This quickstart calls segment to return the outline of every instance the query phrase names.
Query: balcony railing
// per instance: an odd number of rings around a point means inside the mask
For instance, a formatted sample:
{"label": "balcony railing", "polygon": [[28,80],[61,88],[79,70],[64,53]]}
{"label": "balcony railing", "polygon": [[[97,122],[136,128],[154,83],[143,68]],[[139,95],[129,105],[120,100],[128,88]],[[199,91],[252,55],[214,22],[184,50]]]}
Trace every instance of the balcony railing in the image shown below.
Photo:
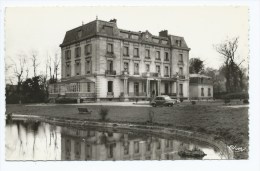
{"label": "balcony railing", "polygon": [[114,70],[106,70],[105,73],[107,75],[116,75],[116,71]]}
{"label": "balcony railing", "polygon": [[139,75],[139,72],[134,72],[134,75]]}
{"label": "balcony railing", "polygon": [[114,97],[114,92],[107,92],[107,97]]}
{"label": "balcony railing", "polygon": [[129,71],[122,71],[122,75],[129,75]]}
{"label": "balcony railing", "polygon": [[181,74],[177,75],[176,74],[171,76],[173,77],[171,78],[175,78],[178,79],[176,78],[181,79],[185,79],[185,75],[179,75]]}
{"label": "balcony railing", "polygon": [[145,92],[130,92],[128,93],[129,97],[133,97],[138,96],[136,97],[145,96],[148,94]]}
{"label": "balcony railing", "polygon": [[164,77],[169,77],[169,74],[165,74]]}
{"label": "balcony railing", "polygon": [[182,61],[178,61],[178,65],[184,65],[184,62]]}
{"label": "balcony railing", "polygon": [[156,72],[146,72],[142,73],[142,76],[145,77],[159,77],[160,75],[160,73]]}

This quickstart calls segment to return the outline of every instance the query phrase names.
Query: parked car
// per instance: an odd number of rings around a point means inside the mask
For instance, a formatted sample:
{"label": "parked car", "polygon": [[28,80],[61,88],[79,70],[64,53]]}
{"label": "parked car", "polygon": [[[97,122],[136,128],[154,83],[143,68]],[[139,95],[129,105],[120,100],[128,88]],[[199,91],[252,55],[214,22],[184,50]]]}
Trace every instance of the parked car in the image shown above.
{"label": "parked car", "polygon": [[160,106],[172,106],[176,103],[178,102],[174,99],[173,99],[166,95],[161,95],[163,96],[158,96],[154,98],[154,99],[151,103],[151,104],[153,107]]}

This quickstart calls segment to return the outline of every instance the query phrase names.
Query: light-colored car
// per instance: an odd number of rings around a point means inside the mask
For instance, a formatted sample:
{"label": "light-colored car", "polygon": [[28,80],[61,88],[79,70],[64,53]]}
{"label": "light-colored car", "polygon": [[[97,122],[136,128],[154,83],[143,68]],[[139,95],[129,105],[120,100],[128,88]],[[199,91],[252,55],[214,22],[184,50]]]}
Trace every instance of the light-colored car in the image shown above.
{"label": "light-colored car", "polygon": [[153,107],[160,106],[172,106],[176,103],[178,102],[174,99],[173,99],[166,95],[161,95],[163,96],[158,96],[154,98],[154,99],[151,103],[151,104]]}

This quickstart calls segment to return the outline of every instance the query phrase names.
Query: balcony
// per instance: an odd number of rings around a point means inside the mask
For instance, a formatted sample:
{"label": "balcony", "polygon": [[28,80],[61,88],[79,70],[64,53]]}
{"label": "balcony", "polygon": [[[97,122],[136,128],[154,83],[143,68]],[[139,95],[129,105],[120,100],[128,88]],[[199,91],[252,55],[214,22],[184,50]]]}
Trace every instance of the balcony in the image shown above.
{"label": "balcony", "polygon": [[129,71],[122,71],[122,75],[125,76],[129,75]]}
{"label": "balcony", "polygon": [[159,77],[160,75],[160,73],[156,72],[144,72],[146,73],[142,73],[142,77]]}
{"label": "balcony", "polygon": [[184,65],[184,62],[182,61],[178,61],[178,65]]}
{"label": "balcony", "polygon": [[116,71],[114,70],[106,70],[105,73],[107,75],[113,75],[111,76],[116,75]]}
{"label": "balcony", "polygon": [[175,78],[178,79],[176,78],[181,79],[185,79],[185,75],[180,74],[178,75],[174,74],[176,75],[172,75],[172,78]]}
{"label": "balcony", "polygon": [[114,97],[114,92],[107,92],[107,97]]}

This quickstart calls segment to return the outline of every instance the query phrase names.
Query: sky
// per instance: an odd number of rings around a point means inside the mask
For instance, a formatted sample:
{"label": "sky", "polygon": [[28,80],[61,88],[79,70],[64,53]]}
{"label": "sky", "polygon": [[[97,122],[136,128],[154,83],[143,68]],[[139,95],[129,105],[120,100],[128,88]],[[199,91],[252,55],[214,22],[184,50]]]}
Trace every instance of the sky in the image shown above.
{"label": "sky", "polygon": [[[102,6],[96,7],[92,7],[7,7],[5,13],[5,62],[7,66],[18,61],[19,54],[27,54],[29,73],[29,77],[33,75],[32,64],[30,60],[30,53],[33,49],[39,52],[39,65],[36,70],[38,74],[45,72],[45,63],[47,54],[52,55],[56,52],[60,52],[59,46],[62,42],[65,35],[66,31],[95,20],[97,16],[98,19],[108,21],[113,18],[117,19],[117,26],[122,29],[134,31],[148,31],[154,35],[158,35],[160,30],[168,30],[169,35],[170,34],[184,37],[187,44],[190,48],[190,58],[198,57],[203,60],[206,67],[219,68],[223,63],[223,58],[216,51],[214,46],[223,42],[228,39],[239,37],[239,41],[237,53],[238,56],[236,61],[239,63],[244,60],[242,64],[244,67],[248,67],[248,56],[249,51],[248,44],[248,8],[245,6],[192,6],[132,7],[121,6],[115,7]],[[13,75],[13,69],[9,68],[6,72],[6,82],[9,82]]]}

